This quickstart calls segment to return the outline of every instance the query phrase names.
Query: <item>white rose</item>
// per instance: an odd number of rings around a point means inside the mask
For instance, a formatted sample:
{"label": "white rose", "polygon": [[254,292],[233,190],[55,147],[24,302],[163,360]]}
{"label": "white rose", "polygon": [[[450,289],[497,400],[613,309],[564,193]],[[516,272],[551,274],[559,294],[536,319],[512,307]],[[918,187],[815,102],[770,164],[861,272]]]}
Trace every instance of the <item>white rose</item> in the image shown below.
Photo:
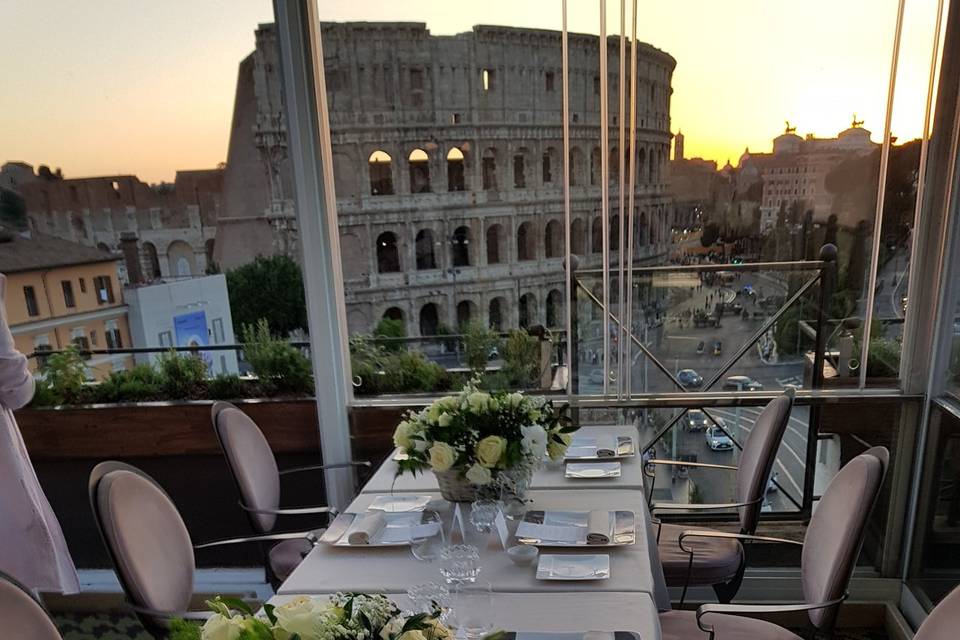
{"label": "white rose", "polygon": [[523,435],[522,442],[523,449],[528,455],[537,459],[543,458],[547,451],[547,435],[542,426],[536,425],[524,426],[521,430]]}
{"label": "white rose", "polygon": [[447,444],[442,442],[435,442],[429,451],[431,469],[437,472],[443,472],[449,470],[456,460],[457,454],[455,450]]}
{"label": "white rose", "polygon": [[485,485],[491,482],[492,478],[491,470],[479,464],[473,464],[464,476],[474,485]]}
{"label": "white rose", "polygon": [[236,640],[246,625],[242,616],[238,615],[229,618],[220,614],[215,614],[207,619],[201,630],[201,636],[202,640]]}
{"label": "white rose", "polygon": [[298,634],[302,640],[318,640],[319,623],[323,609],[316,604],[309,596],[299,596],[289,602],[274,609],[274,613],[277,619],[277,626],[290,634]]}
{"label": "white rose", "polygon": [[471,411],[474,413],[480,413],[486,410],[490,399],[490,395],[486,393],[477,391],[470,394],[467,398],[467,402]]}
{"label": "white rose", "polygon": [[413,425],[407,421],[402,421],[397,427],[393,436],[393,439],[395,446],[404,449],[410,448],[411,444],[410,436],[413,430]]}
{"label": "white rose", "polygon": [[445,427],[449,426],[452,422],[452,416],[448,413],[444,413],[439,416],[437,422],[440,427]]}
{"label": "white rose", "polygon": [[421,453],[428,448],[428,444],[425,440],[421,439],[412,440],[412,444],[413,448],[416,452]]}
{"label": "white rose", "polygon": [[509,394],[506,398],[506,404],[511,407],[515,408],[520,406],[523,401],[523,395],[517,392]]}
{"label": "white rose", "polygon": [[381,640],[391,640],[391,638],[400,632],[404,624],[405,620],[402,618],[397,617],[390,620],[381,630],[380,634]]}

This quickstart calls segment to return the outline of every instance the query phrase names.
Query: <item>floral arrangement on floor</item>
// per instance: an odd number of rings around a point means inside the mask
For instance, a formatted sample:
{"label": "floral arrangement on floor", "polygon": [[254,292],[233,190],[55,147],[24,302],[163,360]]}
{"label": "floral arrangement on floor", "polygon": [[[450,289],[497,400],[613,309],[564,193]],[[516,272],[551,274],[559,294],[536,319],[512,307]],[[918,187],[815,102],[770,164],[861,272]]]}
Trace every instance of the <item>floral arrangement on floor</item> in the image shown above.
{"label": "floral arrangement on floor", "polygon": [[554,460],[563,458],[577,428],[566,415],[566,407],[558,411],[550,400],[526,396],[521,393],[501,391],[490,393],[478,389],[478,379],[473,379],[458,394],[438,399],[420,412],[410,412],[394,432],[394,442],[407,456],[398,462],[400,472],[417,472],[429,469],[439,474],[454,471],[474,485],[483,486],[496,481],[498,475],[505,471],[522,474],[530,474],[542,465],[546,458]]}
{"label": "floral arrangement on floor", "polygon": [[249,606],[241,600],[218,597],[207,603],[213,614],[202,626],[180,619],[171,622],[170,640],[453,640],[453,633],[439,621],[440,610],[404,616],[392,601],[380,594],[337,593],[325,602],[302,595],[281,606],[264,605],[265,618],[255,616]]}

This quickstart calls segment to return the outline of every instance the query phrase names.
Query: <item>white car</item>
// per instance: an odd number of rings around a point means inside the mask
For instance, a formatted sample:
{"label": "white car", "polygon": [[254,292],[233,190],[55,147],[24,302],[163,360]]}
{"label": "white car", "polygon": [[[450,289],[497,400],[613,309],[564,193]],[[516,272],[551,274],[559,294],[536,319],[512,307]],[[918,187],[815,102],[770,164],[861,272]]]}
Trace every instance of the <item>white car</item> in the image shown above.
{"label": "white car", "polygon": [[756,391],[763,390],[763,385],[758,381],[748,376],[738,375],[727,377],[724,383],[723,388],[727,390]]}
{"label": "white car", "polygon": [[729,436],[721,429],[717,426],[712,426],[706,429],[705,434],[706,443],[712,451],[729,451],[733,449],[733,443]]}

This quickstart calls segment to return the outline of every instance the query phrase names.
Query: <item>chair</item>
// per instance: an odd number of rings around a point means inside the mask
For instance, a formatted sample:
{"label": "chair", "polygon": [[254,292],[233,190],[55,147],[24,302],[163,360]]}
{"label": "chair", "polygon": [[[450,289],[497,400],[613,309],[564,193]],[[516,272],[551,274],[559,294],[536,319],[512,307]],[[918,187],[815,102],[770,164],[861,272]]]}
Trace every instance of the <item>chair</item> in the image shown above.
{"label": "chair", "polygon": [[[743,446],[739,466],[668,460],[650,460],[647,465],[669,465],[702,468],[709,470],[731,470],[736,472],[735,494],[737,502],[728,504],[710,504],[668,503],[651,505],[651,512],[678,509],[689,511],[702,511],[738,508],[741,533],[753,535],[756,531],[768,482],[777,451],[787,426],[792,408],[794,393],[792,388],[769,402],[758,417]],[[686,527],[660,522],[657,534],[658,550],[668,586],[683,586],[681,604],[684,600],[689,585],[712,585],[720,602],[729,602],[737,594],[746,566],[744,548],[739,540],[728,538],[706,538],[689,541],[688,546],[694,551],[693,556],[680,546],[680,538]]]}
{"label": "chair", "polygon": [[162,639],[167,636],[167,624],[171,618],[205,619],[210,613],[188,611],[193,592],[196,549],[232,544],[281,540],[306,537],[317,543],[317,538],[309,534],[297,533],[246,537],[193,546],[188,532],[176,507],[170,498],[152,478],[135,467],[119,462],[109,461],[98,464],[91,473],[88,488],[91,507],[98,530],[114,566],[128,604],[148,632],[155,638]]}
{"label": "chair", "polygon": [[[280,478],[288,474],[337,468],[363,466],[370,467],[370,462],[351,462],[339,464],[305,466],[279,471],[272,451],[262,432],[254,421],[234,405],[226,402],[215,402],[211,410],[211,417],[216,435],[240,495],[240,506],[246,514],[253,530],[259,534],[272,534],[279,515],[304,515],[325,513],[329,516],[336,515],[334,508],[322,506],[280,509]],[[314,545],[307,539],[302,537],[285,540],[274,545],[265,551],[265,564],[270,582],[275,588],[288,577]]]}
{"label": "chair", "polygon": [[6,640],[61,640],[61,635],[44,608],[30,593],[26,588],[11,577],[0,572],[0,617],[3,627],[2,637]]}
{"label": "chair", "polygon": [[953,640],[957,638],[960,627],[960,587],[957,587],[940,602],[931,612],[915,634],[914,640]]}
{"label": "chair", "polygon": [[884,447],[874,447],[852,459],[834,477],[821,498],[811,518],[803,543],[773,538],[706,530],[683,532],[680,544],[689,538],[724,538],[740,540],[764,540],[802,546],[801,565],[801,579],[804,602],[800,604],[776,605],[704,604],[695,611],[674,610],[659,615],[663,640],[695,639],[700,640],[729,640],[754,639],[798,640],[798,636],[770,622],[731,614],[767,614],[793,612],[805,612],[815,635],[828,636],[832,633],[839,607],[847,597],[846,590],[863,542],[866,523],[879,494],[888,464],[889,454]]}

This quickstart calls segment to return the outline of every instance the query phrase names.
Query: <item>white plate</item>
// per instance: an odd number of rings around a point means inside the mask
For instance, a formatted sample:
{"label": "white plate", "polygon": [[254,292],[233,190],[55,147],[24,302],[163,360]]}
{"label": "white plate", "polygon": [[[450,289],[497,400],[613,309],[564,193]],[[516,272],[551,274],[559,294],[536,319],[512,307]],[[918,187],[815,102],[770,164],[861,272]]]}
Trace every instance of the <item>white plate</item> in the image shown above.
{"label": "white plate", "polygon": [[623,546],[636,544],[636,518],[634,512],[626,510],[609,511],[609,530],[610,542],[605,544],[587,544],[587,534],[589,511],[531,510],[525,513],[514,535],[519,543],[542,547],[566,547],[597,548]]}
{"label": "white plate", "polygon": [[383,495],[379,496],[368,506],[368,510],[376,510],[388,513],[393,513],[416,512],[423,511],[431,500],[431,496],[399,494],[401,495]]}
{"label": "white plate", "polygon": [[536,576],[540,580],[602,580],[610,577],[610,568],[609,555],[605,554],[587,555],[570,555],[542,554],[539,559]]}
{"label": "white plate", "polygon": [[566,465],[565,477],[576,479],[592,479],[615,478],[621,476],[621,464],[618,460],[613,462],[581,462],[579,463],[571,462]]}
{"label": "white plate", "polygon": [[423,522],[424,514],[420,512],[411,512],[407,513],[384,513],[386,525],[368,545],[354,545],[349,543],[349,535],[362,520],[362,514],[345,513],[338,515],[320,538],[321,542],[335,546],[356,548],[409,546],[412,538],[424,538],[434,536],[440,533],[440,522]]}
{"label": "white plate", "polygon": [[637,454],[632,436],[615,436],[616,450],[615,455],[600,457],[597,454],[598,437],[583,435],[575,435],[572,440],[564,459],[568,461],[608,460],[633,457]]}

